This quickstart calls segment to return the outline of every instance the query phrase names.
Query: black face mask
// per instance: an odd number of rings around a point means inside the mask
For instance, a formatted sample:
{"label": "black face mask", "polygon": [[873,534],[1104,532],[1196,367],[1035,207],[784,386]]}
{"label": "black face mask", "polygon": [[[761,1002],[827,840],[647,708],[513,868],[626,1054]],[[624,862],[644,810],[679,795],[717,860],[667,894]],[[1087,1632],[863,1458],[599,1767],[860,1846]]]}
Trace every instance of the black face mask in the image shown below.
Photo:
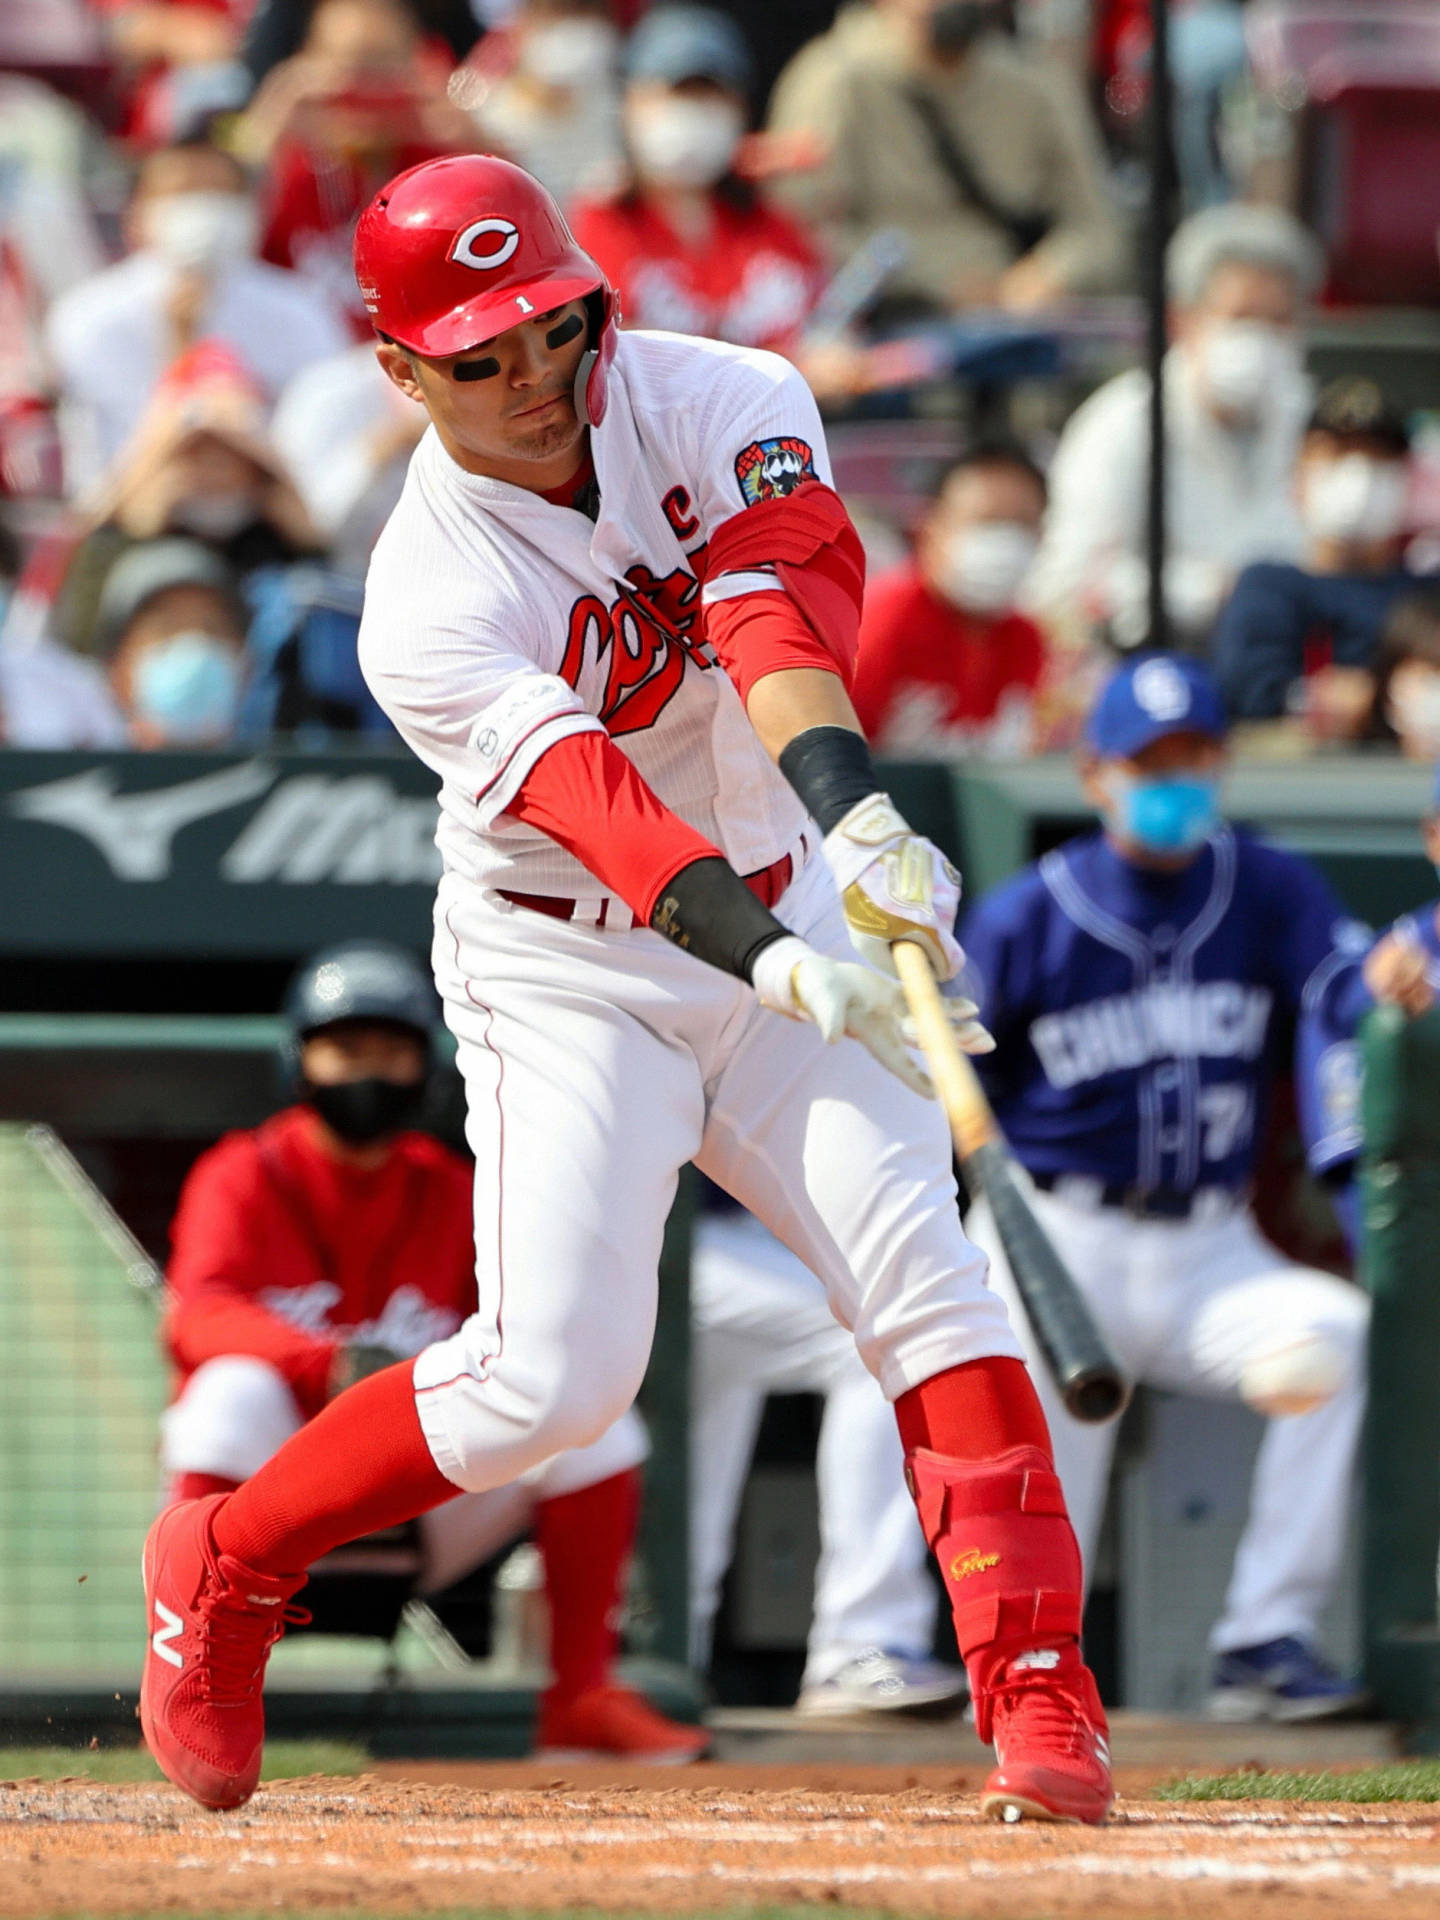
{"label": "black face mask", "polygon": [[998,22],[998,9],[992,0],[941,0],[930,13],[926,26],[931,51],[940,56],[954,56],[967,51],[980,36]]}
{"label": "black face mask", "polygon": [[323,1085],[303,1082],[303,1096],[338,1137],[350,1145],[365,1146],[402,1130],[419,1116],[424,1097],[424,1081],[400,1083],[378,1078],[366,1078],[337,1084]]}

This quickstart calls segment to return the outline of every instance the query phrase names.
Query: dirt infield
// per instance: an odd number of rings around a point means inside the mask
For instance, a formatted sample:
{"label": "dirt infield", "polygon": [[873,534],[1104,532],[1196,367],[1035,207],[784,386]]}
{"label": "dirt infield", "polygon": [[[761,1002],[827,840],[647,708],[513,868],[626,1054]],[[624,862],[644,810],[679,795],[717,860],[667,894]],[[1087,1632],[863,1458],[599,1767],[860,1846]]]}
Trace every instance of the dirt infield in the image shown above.
{"label": "dirt infield", "polygon": [[558,1908],[584,1906],[665,1913],[790,1903],[837,1905],[962,1920],[1149,1919],[1168,1914],[1283,1915],[1285,1920],[1340,1920],[1383,1910],[1387,1920],[1432,1920],[1440,1903],[1440,1806],[1176,1806],[1126,1797],[1107,1829],[1000,1827],[979,1821],[973,1796],[931,1781],[888,1791],[700,1785],[588,1787],[558,1780],[547,1788],[475,1789],[364,1777],[352,1781],[310,1780],[267,1785],[239,1814],[205,1815],[168,1787],[16,1782],[0,1791],[0,1913],[18,1920],[63,1914],[212,1913],[270,1907],[430,1913],[458,1907]]}

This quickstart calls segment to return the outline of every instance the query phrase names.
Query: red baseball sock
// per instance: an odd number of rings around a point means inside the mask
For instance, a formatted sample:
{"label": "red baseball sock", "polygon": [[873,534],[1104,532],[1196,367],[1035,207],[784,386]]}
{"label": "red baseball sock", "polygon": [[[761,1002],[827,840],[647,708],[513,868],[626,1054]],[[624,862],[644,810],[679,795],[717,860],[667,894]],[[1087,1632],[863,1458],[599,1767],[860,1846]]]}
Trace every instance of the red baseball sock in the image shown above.
{"label": "red baseball sock", "polygon": [[622,1584],[634,1542],[640,1499],[641,1473],[632,1468],[584,1488],[543,1501],[536,1510],[535,1538],[544,1563],[550,1618],[552,1695],[571,1698],[606,1682],[618,1643],[616,1620],[622,1595]]}
{"label": "red baseball sock", "polygon": [[1047,1422],[1026,1365],[1018,1359],[997,1356],[978,1359],[936,1374],[903,1394],[894,1404],[899,1430],[907,1455],[921,1448],[953,1459],[968,1461],[991,1459],[1016,1447],[1036,1447],[1053,1459]]}
{"label": "red baseball sock", "polygon": [[201,1472],[180,1472],[171,1476],[167,1493],[167,1505],[200,1498],[219,1492],[232,1492],[241,1484],[237,1479]]}
{"label": "red baseball sock", "polygon": [[413,1363],[407,1361],[374,1374],[343,1393],[297,1433],[216,1511],[213,1528],[216,1547],[255,1571],[282,1577],[300,1573],[334,1547],[412,1518],[454,1497],[459,1490],[435,1465],[419,1422],[412,1381]]}

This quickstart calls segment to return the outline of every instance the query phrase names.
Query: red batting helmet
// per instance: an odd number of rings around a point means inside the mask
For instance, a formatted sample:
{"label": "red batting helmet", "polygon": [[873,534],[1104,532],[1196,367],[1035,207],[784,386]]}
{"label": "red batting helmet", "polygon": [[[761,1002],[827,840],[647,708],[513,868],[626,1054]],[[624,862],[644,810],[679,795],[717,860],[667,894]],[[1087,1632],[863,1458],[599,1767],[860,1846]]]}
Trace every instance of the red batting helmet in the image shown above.
{"label": "red batting helmet", "polygon": [[593,295],[592,351],[581,364],[587,417],[597,422],[604,407],[604,373],[614,351],[619,305],[600,267],[576,243],[557,204],[539,182],[520,168],[492,155],[457,155],[430,160],[399,174],[379,191],[358,220],[353,256],[357,283],[374,327],[401,345],[426,356],[444,357],[480,344],[535,314]]}

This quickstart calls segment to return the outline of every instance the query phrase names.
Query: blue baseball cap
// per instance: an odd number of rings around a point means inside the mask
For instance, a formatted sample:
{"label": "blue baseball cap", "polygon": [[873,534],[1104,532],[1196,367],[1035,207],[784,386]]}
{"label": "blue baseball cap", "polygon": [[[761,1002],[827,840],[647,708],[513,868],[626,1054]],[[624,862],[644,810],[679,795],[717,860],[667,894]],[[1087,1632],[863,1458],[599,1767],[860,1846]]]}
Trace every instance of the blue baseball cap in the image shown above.
{"label": "blue baseball cap", "polygon": [[633,80],[658,80],[673,86],[692,79],[709,79],[743,95],[751,84],[752,62],[744,33],[729,15],[705,6],[677,4],[656,6],[642,16],[631,35],[625,51],[625,72]]}
{"label": "blue baseball cap", "polygon": [[1086,720],[1085,739],[1101,758],[1130,758],[1160,738],[1179,732],[1195,732],[1220,741],[1228,732],[1228,716],[1219,687],[1207,669],[1197,660],[1183,655],[1151,653],[1126,662],[1106,683]]}

